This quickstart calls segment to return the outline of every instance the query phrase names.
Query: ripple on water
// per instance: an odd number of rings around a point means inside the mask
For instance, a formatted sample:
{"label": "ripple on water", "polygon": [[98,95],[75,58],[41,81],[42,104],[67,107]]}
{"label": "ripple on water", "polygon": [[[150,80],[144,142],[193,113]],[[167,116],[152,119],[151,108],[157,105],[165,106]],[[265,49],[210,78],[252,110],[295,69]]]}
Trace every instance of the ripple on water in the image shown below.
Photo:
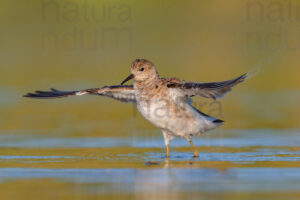
{"label": "ripple on water", "polygon": [[[80,147],[84,148],[91,147],[122,147],[127,146],[132,147],[155,148],[164,147],[163,137],[153,136],[155,137],[147,137],[143,136],[139,137],[109,137],[89,138],[59,137],[55,138],[46,136],[34,135],[10,135],[0,134],[0,147],[53,147],[57,148],[62,147]],[[292,146],[297,147],[300,143],[300,135],[298,130],[283,130],[279,131],[271,130],[227,130],[220,136],[215,134],[211,135],[207,134],[201,137],[195,137],[193,140],[196,146],[216,146],[235,147],[258,146]],[[171,141],[171,146],[174,147],[188,146],[187,140],[182,139],[176,139]]]}
{"label": "ripple on water", "polygon": [[[225,171],[221,171],[217,169],[208,169],[204,168],[196,169],[154,169],[148,170],[138,169],[39,169],[17,168],[3,168],[0,172],[0,181],[2,182],[8,179],[21,179],[44,178],[53,178],[68,182],[85,183],[110,183],[110,191],[114,189],[133,190],[171,190],[175,188],[187,191],[232,191],[236,190],[247,191],[277,191],[275,190],[287,191],[300,190],[300,169],[294,168],[232,168]],[[146,186],[157,184],[155,188]]]}

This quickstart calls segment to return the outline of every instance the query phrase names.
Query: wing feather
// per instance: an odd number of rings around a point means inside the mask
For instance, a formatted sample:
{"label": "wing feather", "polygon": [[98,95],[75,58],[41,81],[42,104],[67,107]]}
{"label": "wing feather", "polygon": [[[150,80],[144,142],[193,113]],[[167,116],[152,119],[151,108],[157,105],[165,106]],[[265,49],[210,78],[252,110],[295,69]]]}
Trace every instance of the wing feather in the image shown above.
{"label": "wing feather", "polygon": [[28,93],[23,97],[35,98],[44,99],[59,98],[71,96],[79,96],[87,94],[105,96],[124,102],[135,102],[136,100],[134,90],[132,85],[117,85],[115,86],[105,86],[101,88],[96,88],[80,90],[70,91],[63,91],[52,88],[48,91],[35,91],[35,93]]}
{"label": "wing feather", "polygon": [[243,74],[243,75],[231,80],[219,82],[205,83],[189,82],[171,83],[166,86],[169,88],[173,88],[179,91],[182,95],[187,96],[193,96],[198,95],[203,97],[216,99],[219,98],[223,97],[227,92],[231,91],[232,87],[242,82],[246,79],[247,74]]}

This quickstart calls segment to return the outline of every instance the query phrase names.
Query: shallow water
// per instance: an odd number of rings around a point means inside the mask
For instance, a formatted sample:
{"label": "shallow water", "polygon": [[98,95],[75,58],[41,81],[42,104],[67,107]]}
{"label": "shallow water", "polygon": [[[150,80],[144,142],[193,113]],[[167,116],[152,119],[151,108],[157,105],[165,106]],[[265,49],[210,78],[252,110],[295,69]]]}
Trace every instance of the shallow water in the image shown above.
{"label": "shallow water", "polygon": [[171,142],[171,159],[165,159],[165,151],[162,136],[119,137],[107,138],[55,137],[48,135],[39,135],[31,134],[18,136],[12,135],[1,135],[0,151],[0,191],[3,196],[9,198],[20,198],[25,195],[32,199],[40,199],[41,193],[45,199],[57,198],[62,199],[86,199],[117,198],[127,199],[135,198],[140,199],[173,198],[173,199],[206,197],[220,199],[258,199],[279,198],[297,199],[300,194],[300,147],[298,146],[300,139],[298,130],[231,130],[223,131],[222,134],[215,133],[196,138],[195,142],[200,152],[200,158],[192,158],[193,154],[186,141],[178,139]]}

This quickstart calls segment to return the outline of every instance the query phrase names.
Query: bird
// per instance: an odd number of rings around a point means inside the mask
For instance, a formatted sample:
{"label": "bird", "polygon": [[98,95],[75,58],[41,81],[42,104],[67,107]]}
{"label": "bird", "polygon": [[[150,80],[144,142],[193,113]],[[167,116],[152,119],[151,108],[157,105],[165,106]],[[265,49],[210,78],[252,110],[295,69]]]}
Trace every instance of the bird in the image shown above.
{"label": "bird", "polygon": [[[224,96],[227,92],[231,91],[232,87],[246,80],[247,73],[244,74],[234,79],[220,82],[213,82],[205,83],[189,81],[183,81],[177,78],[164,78],[160,77],[154,65],[150,60],[144,59],[135,59],[131,65],[130,74],[120,85],[105,86],[103,87],[71,91],[63,91],[51,88],[50,91],[36,91],[33,93],[27,93],[24,97],[44,99],[58,98],[72,96],[79,96],[89,94],[109,97],[122,102],[135,103],[140,113],[157,128],[161,129],[166,147],[166,157],[170,158],[170,152],[169,145],[171,140],[175,137],[185,138],[190,144],[194,152],[194,157],[199,157],[199,153],[192,141],[192,137],[201,135],[205,132],[216,128],[223,124],[223,120],[208,115],[195,108],[192,104],[192,97],[199,96],[206,98],[211,98],[215,100]],[[129,85],[123,85],[133,78],[133,84]]]}

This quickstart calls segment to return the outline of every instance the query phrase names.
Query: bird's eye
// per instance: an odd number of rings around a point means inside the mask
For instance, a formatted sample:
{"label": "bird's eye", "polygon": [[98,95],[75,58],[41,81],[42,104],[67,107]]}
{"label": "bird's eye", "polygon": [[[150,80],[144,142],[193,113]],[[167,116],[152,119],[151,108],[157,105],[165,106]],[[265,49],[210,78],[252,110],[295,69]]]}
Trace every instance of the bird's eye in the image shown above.
{"label": "bird's eye", "polygon": [[140,71],[144,71],[144,68],[141,68]]}

